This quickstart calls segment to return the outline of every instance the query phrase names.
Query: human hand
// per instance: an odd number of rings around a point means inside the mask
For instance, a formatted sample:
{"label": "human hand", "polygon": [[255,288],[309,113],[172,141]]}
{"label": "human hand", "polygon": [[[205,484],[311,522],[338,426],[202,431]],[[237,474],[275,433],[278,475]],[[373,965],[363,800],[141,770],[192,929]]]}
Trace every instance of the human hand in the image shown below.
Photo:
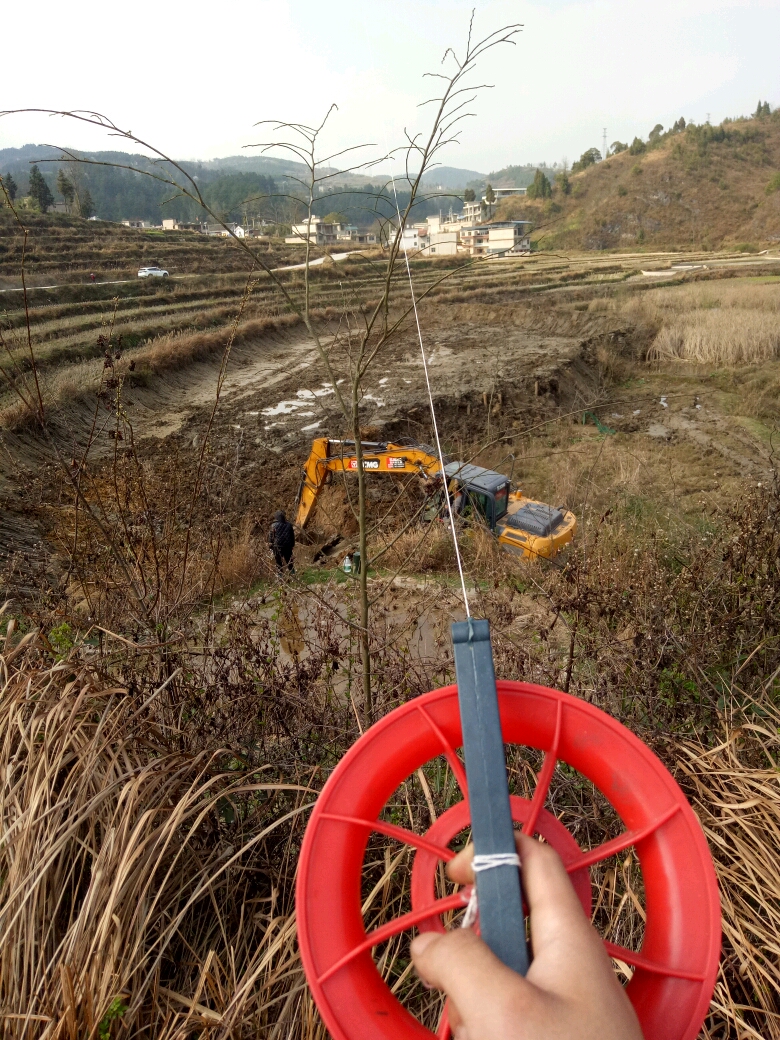
{"label": "human hand", "polygon": [[[548,845],[519,834],[515,837],[521,860],[524,893],[529,907],[533,959],[525,979],[504,965],[469,927],[441,933],[422,932],[410,945],[416,971],[426,984],[442,989],[449,997],[449,1019],[455,1040],[642,1040],[642,1033],[635,1013],[615,974],[600,937],[586,917],[558,854]],[[447,873],[453,881],[463,884],[473,882],[473,846],[469,846],[448,864]]]}

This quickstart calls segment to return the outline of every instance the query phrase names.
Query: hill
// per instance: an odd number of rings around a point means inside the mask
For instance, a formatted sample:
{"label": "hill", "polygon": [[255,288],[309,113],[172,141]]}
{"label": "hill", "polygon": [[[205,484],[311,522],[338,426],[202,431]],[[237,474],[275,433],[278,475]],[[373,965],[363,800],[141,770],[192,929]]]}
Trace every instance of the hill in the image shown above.
{"label": "hill", "polygon": [[477,171],[447,166],[437,166],[424,176],[422,182],[428,188],[432,187],[455,190],[462,190],[470,183],[476,181],[482,183],[485,179],[485,175]]}
{"label": "hill", "polygon": [[510,165],[499,170],[491,172],[483,181],[488,182],[494,187],[509,187],[526,188],[533,183],[537,168],[541,170],[548,178],[552,182],[561,171],[556,164],[554,167],[548,167],[545,163],[538,166],[531,164],[523,165]]}
{"label": "hill", "polygon": [[503,201],[497,209],[497,219],[531,219],[537,227],[533,238],[538,248],[599,250],[649,248],[762,248],[780,243],[780,111],[755,117],[724,121],[720,126],[691,125],[655,135],[650,142],[635,141],[634,145],[567,177],[558,176],[551,198],[545,200],[511,199]]}
{"label": "hill", "polygon": [[[104,220],[140,219],[159,224],[164,216],[187,222],[211,218],[193,202],[177,195],[174,189],[145,173],[166,174],[180,181],[181,174],[166,163],[154,164],[146,155],[111,151],[75,153],[88,162],[62,161],[63,150],[44,145],[29,144],[19,148],[0,149],[0,175],[10,174],[18,187],[20,196],[27,195],[31,165],[36,160],[56,202],[64,201],[56,186],[60,168],[76,185],[79,199],[88,191],[91,201],[90,212]],[[196,182],[208,206],[225,220],[246,222],[251,217],[263,218],[278,224],[287,224],[303,215],[289,197],[302,195],[301,181],[306,181],[306,167],[301,163],[264,156],[240,155],[200,162],[183,160],[180,165]],[[395,213],[395,205],[386,187],[389,176],[379,172],[368,176],[356,173],[342,173],[327,183],[328,191],[314,206],[320,216],[337,210],[351,223],[370,226],[378,215],[386,219]],[[444,194],[460,189],[475,172],[442,166],[426,178],[426,188],[435,193],[441,183]],[[422,199],[415,209],[416,220],[441,209],[441,199]],[[402,207],[409,188],[403,177],[396,182]],[[384,200],[375,200],[375,194],[383,194]],[[447,205],[455,201],[447,194]]]}

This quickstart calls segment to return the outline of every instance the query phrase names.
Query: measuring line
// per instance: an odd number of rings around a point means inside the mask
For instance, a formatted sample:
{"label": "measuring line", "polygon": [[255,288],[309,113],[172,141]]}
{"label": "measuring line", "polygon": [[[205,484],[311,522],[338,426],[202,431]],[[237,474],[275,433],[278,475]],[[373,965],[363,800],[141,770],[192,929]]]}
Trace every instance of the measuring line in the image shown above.
{"label": "measuring line", "polygon": [[[419,341],[434,432],[437,451],[441,467],[444,486],[444,492],[450,523],[450,528],[455,551],[466,615],[470,618],[470,611],[462,562],[458,543],[454,517],[447,482],[447,477],[430,382],[427,360],[425,353],[411,270],[407,250],[403,249],[410,290],[413,309]],[[391,168],[391,180],[399,225],[399,233],[400,237],[399,246],[403,248],[403,222],[401,217],[394,177]]]}

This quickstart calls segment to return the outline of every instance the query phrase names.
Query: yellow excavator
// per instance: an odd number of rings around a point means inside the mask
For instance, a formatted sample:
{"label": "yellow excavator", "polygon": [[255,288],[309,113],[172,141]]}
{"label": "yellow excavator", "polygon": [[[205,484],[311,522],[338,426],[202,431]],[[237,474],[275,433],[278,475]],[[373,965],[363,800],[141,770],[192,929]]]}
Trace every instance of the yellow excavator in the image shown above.
{"label": "yellow excavator", "polygon": [[[428,515],[446,516],[447,510],[444,500],[444,480],[457,513],[464,521],[472,520],[487,525],[502,546],[514,554],[533,559],[554,557],[562,547],[572,540],[576,529],[576,519],[573,513],[529,498],[511,488],[509,478],[500,473],[467,463],[451,462],[445,465],[443,477],[439,459],[431,449],[421,444],[362,441],[361,445],[363,470],[389,475],[418,474],[435,508],[426,511]],[[302,530],[310,518],[320,493],[335,472],[354,472],[358,466],[355,441],[316,438],[304,467],[297,500],[296,525]]]}

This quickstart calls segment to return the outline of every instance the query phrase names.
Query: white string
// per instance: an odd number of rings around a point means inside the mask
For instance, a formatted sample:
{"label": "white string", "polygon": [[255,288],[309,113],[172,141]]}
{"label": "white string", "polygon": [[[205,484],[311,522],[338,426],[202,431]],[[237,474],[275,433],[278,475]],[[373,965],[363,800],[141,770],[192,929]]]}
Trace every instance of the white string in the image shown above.
{"label": "white string", "polygon": [[[470,611],[465,580],[452,507],[447,481],[444,459],[440,441],[438,427],[432,394],[427,361],[425,353],[412,276],[407,250],[403,249],[411,296],[413,309],[419,340],[437,450],[444,484],[444,493],[448,511],[450,526],[457,562],[466,615],[470,618]],[[403,248],[403,226],[393,173],[391,168],[391,180],[399,223],[400,247]]]}
{"label": "white string", "polygon": [[[511,866],[520,867],[520,857],[515,853],[497,853],[491,854],[474,855],[472,865],[474,874],[501,866]],[[476,920],[478,912],[478,906],[477,887],[475,882],[473,887],[461,925],[462,928],[467,928],[472,926]]]}
{"label": "white string", "polygon": [[517,853],[495,853],[491,854],[474,855],[472,864],[472,868],[475,874],[487,870],[502,866],[511,866],[520,867],[520,859]]}

